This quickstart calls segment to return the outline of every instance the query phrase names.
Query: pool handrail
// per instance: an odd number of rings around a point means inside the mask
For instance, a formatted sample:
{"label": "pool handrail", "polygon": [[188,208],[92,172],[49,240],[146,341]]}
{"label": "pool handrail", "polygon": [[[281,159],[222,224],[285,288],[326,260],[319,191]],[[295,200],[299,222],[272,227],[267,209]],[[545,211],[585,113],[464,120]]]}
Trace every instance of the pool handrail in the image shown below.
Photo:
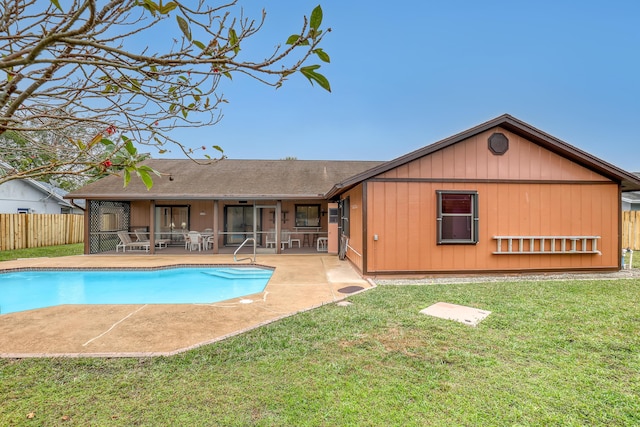
{"label": "pool handrail", "polygon": [[245,239],[245,240],[234,252],[234,260],[235,262],[239,262],[245,260],[251,260],[251,257],[238,259],[237,258],[236,256],[238,252],[247,242],[252,240],[254,242],[253,249],[253,259],[252,263],[254,263],[255,265],[256,259],[256,249],[257,243],[255,238],[253,237],[249,237]]}

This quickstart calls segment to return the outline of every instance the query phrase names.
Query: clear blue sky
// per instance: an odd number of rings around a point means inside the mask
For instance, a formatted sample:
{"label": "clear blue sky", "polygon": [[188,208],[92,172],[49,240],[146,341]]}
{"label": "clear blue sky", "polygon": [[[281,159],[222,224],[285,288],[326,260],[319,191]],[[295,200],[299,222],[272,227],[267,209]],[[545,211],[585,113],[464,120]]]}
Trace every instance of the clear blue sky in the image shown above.
{"label": "clear blue sky", "polygon": [[[289,156],[306,159],[389,160],[472,127],[506,112],[560,139],[628,171],[640,171],[640,138],[637,131],[640,118],[640,0],[583,1],[563,0],[513,1],[473,0],[372,2],[361,0],[328,0],[321,2],[324,12],[323,26],[332,28],[323,45],[332,62],[320,69],[331,82],[333,93],[311,86],[302,75],[293,76],[286,86],[276,90],[242,78],[223,82],[221,88],[230,103],[224,106],[222,122],[213,127],[180,132],[177,136],[194,146],[221,145],[230,159],[279,159]],[[240,0],[255,17],[264,3],[268,22],[255,44],[270,48],[298,30],[303,15],[308,15],[319,1],[297,0]],[[164,157],[178,157],[177,150]]]}

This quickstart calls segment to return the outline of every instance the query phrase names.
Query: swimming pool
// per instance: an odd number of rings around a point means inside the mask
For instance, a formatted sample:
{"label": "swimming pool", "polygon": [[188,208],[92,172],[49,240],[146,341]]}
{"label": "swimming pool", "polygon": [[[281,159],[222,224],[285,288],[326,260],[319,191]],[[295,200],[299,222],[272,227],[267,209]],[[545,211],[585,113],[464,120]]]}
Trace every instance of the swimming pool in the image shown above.
{"label": "swimming pool", "polygon": [[21,311],[66,304],[178,304],[213,303],[256,293],[263,292],[273,272],[269,269],[257,268],[246,268],[180,267],[154,270],[34,270],[4,273],[0,273],[0,315]]}

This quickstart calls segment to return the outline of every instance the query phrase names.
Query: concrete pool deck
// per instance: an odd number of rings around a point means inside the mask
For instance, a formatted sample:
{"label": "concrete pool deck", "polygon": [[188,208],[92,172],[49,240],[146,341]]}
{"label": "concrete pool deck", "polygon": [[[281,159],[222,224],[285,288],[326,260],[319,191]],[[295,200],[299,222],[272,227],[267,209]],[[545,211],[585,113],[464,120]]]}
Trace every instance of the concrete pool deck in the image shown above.
{"label": "concrete pool deck", "polygon": [[[0,315],[0,357],[7,358],[42,357],[131,357],[168,356],[227,338],[303,311],[341,300],[350,295],[338,290],[349,287],[372,288],[372,284],[361,277],[347,261],[340,261],[336,255],[258,255],[256,264],[276,268],[264,292],[217,303],[208,304],[126,305],[66,305]],[[200,264],[215,265],[247,264],[247,261],[235,264],[231,255],[203,255],[187,256],[139,255],[98,255],[27,259],[0,262],[0,271],[27,268],[126,268]]]}

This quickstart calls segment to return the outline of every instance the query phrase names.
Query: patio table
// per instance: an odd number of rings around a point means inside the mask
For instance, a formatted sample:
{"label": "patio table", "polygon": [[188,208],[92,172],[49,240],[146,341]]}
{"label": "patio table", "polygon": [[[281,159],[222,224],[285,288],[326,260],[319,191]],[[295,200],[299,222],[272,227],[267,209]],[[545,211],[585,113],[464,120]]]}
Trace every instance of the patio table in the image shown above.
{"label": "patio table", "polygon": [[319,236],[323,236],[329,234],[325,231],[319,231],[322,229],[319,227],[295,227],[293,232],[290,233],[293,235],[302,235],[302,247],[307,246],[311,247],[315,245]]}

